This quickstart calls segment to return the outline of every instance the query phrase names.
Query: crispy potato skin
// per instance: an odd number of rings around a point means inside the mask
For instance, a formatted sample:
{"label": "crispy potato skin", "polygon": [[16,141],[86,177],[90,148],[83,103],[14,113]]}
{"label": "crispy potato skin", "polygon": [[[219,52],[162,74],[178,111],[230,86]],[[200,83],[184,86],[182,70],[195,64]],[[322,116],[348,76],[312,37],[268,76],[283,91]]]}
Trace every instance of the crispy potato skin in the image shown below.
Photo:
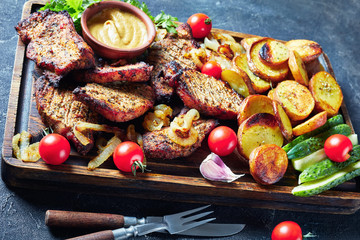
{"label": "crispy potato skin", "polygon": [[315,103],[311,93],[308,88],[304,86],[293,80],[287,80],[278,84],[275,90],[274,99],[279,102],[284,109],[289,118],[293,121],[303,120],[309,116],[314,108]]}
{"label": "crispy potato skin", "polygon": [[264,64],[275,67],[279,66],[287,62],[289,58],[289,50],[286,46],[286,45],[280,42],[275,40],[271,40],[271,41],[266,42],[261,48],[259,52],[260,58],[260,59]]}
{"label": "crispy potato skin", "polygon": [[299,136],[314,130],[321,126],[325,124],[327,120],[327,113],[328,112],[324,111],[317,114],[306,121],[300,124],[293,128],[293,133],[295,136]]}
{"label": "crispy potato skin", "polygon": [[246,50],[248,50],[253,42],[260,41],[258,40],[263,39],[266,37],[252,37],[250,38],[246,38],[242,39],[240,43],[244,48]]}
{"label": "crispy potato skin", "polygon": [[274,144],[266,144],[256,148],[251,152],[249,162],[250,169],[250,173],[257,183],[264,185],[268,185],[273,184],[279,181],[284,175],[287,169],[288,165],[288,160],[286,152],[280,147]]}
{"label": "crispy potato skin", "polygon": [[322,71],[314,75],[311,79],[309,84],[309,88],[314,98],[315,102],[315,109],[317,112],[326,111],[329,117],[333,116],[337,114],[340,108],[343,101],[343,95],[340,87],[334,78],[328,72]]}
{"label": "crispy potato skin", "polygon": [[295,51],[291,51],[290,54],[289,60],[288,62],[290,70],[295,80],[296,81],[301,84],[307,86],[309,85],[309,80],[306,68],[304,63],[302,60],[300,55]]}
{"label": "crispy potato skin", "polygon": [[323,52],[321,47],[317,42],[309,40],[301,39],[294,39],[296,40],[291,40],[285,43],[285,44],[290,50],[297,51],[301,57],[302,61],[306,63],[314,60],[318,58],[322,53]]}
{"label": "crispy potato skin", "polygon": [[273,115],[274,115],[274,113],[272,105],[272,100],[266,96],[264,95],[251,95],[247,97],[246,97],[240,105],[240,110],[237,118],[238,122],[238,126],[239,125],[248,118],[254,114],[259,113],[269,113]]}
{"label": "crispy potato skin", "polygon": [[221,72],[221,79],[226,82],[236,91],[240,94],[245,97],[249,96],[251,94],[255,94],[255,92],[253,88],[252,87],[251,82],[248,76],[244,71],[237,67],[235,67],[231,69],[226,69]]}
{"label": "crispy potato skin", "polygon": [[238,151],[244,158],[249,159],[250,154],[252,150],[259,146],[266,144],[275,144],[282,147],[283,141],[283,137],[278,124],[275,118],[272,114],[266,113],[258,113],[253,115],[243,122],[239,127],[237,135],[238,137]]}
{"label": "crispy potato skin", "polygon": [[280,129],[282,133],[286,140],[290,141],[292,139],[293,135],[293,131],[292,124],[289,118],[284,110],[280,104],[276,101],[272,101],[273,110],[275,115],[275,117],[279,124]]}
{"label": "crispy potato skin", "polygon": [[263,79],[262,79],[254,74],[249,68],[246,54],[240,54],[233,59],[233,65],[244,71],[248,76],[250,79],[253,90],[254,88],[255,93],[263,93],[267,91],[271,88],[270,82]]}
{"label": "crispy potato skin", "polygon": [[247,57],[249,68],[253,73],[263,79],[276,83],[281,81],[285,79],[289,72],[289,69],[287,64],[280,65],[275,67],[269,66],[263,63],[260,58],[260,53],[259,55],[260,50],[264,44],[272,40],[273,39],[265,38],[267,39],[262,39],[256,42],[253,42],[250,48],[247,52]]}

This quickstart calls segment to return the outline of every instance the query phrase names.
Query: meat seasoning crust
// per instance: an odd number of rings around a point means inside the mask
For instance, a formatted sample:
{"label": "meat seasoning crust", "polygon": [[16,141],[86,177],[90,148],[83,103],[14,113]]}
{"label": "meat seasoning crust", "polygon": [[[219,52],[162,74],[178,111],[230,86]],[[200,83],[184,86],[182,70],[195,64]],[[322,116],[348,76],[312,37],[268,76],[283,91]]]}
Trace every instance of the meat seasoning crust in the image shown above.
{"label": "meat seasoning crust", "polygon": [[185,70],[177,82],[177,93],[187,107],[197,109],[200,113],[222,119],[236,119],[240,109],[240,105],[243,99],[243,97],[236,92],[226,83],[220,80],[191,69],[192,70]]}
{"label": "meat seasoning crust", "polygon": [[21,20],[15,28],[24,44],[28,44],[26,54],[29,59],[34,60],[39,67],[49,70],[58,75],[64,75],[75,69],[84,69],[93,67],[95,63],[93,50],[89,46],[76,31],[72,20],[70,16],[65,10],[58,13],[48,10],[35,12],[28,18]]}
{"label": "meat seasoning crust", "polygon": [[194,128],[198,131],[199,135],[198,140],[193,145],[184,147],[172,141],[167,135],[167,131],[169,127],[163,128],[160,130],[145,133],[143,136],[143,147],[144,153],[147,158],[172,159],[179,157],[185,157],[190,155],[194,152],[200,147],[202,142],[207,134],[218,124],[216,120],[211,119],[209,120],[198,120],[193,122]]}
{"label": "meat seasoning crust", "polygon": [[117,86],[106,86],[95,83],[88,83],[83,87],[79,87],[74,90],[74,92],[76,99],[88,105],[90,108],[99,113],[107,119],[116,122],[124,122],[132,120],[142,115],[151,108],[153,107],[155,98],[152,88],[146,84],[136,83],[130,83]]}
{"label": "meat seasoning crust", "polygon": [[91,110],[84,104],[75,100],[72,90],[56,88],[49,83],[49,82],[44,75],[36,80],[35,85],[35,96],[37,109],[45,125],[50,126],[55,132],[64,136],[69,140],[73,142],[78,152],[84,155],[90,151],[93,146],[93,134],[90,130],[86,134],[91,141],[86,146],[81,144],[74,134],[73,129],[74,125],[79,121],[94,123],[99,122],[99,115]]}

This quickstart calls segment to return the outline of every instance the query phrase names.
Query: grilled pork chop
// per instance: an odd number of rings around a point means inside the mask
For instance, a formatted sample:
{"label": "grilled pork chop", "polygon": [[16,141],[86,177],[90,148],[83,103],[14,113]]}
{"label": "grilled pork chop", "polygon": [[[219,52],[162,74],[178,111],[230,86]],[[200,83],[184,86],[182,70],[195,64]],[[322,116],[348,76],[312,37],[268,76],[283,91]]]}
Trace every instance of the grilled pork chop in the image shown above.
{"label": "grilled pork chop", "polygon": [[108,65],[101,66],[97,66],[93,69],[89,69],[84,71],[76,71],[73,75],[77,81],[84,82],[106,83],[111,82],[145,82],[149,80],[151,72],[153,67],[143,62],[138,62],[140,63],[131,64],[123,66],[116,67]]}
{"label": "grilled pork chop", "polygon": [[106,119],[117,122],[125,122],[136,118],[142,115],[151,108],[154,106],[154,94],[152,88],[146,84],[136,83],[129,83],[116,86],[106,86],[95,83],[88,83],[83,87],[79,87],[74,90],[74,92],[76,99],[88,105],[90,108],[104,116]]}
{"label": "grilled pork chop", "polygon": [[240,103],[242,102],[243,98],[226,83],[211,76],[206,75],[192,69],[184,70],[181,76],[176,82],[176,92],[188,108],[195,108],[201,113],[221,119],[236,119],[240,109]]}
{"label": "grilled pork chop", "polygon": [[52,128],[56,132],[66,137],[69,141],[73,142],[78,152],[85,155],[86,153],[90,151],[93,146],[93,134],[90,130],[86,135],[90,140],[90,143],[86,145],[81,144],[79,140],[75,136],[73,130],[74,125],[79,121],[94,123],[98,122],[99,115],[91,110],[84,104],[75,100],[72,90],[56,88],[49,83],[49,82],[44,75],[36,80],[35,85],[35,92],[36,106],[44,124]]}
{"label": "grilled pork chop", "polygon": [[156,98],[159,101],[168,101],[172,95],[174,91],[169,85],[166,80],[161,78],[164,70],[164,66],[168,63],[172,61],[176,61],[182,68],[196,69],[196,65],[191,59],[186,57],[192,49],[199,48],[199,44],[193,39],[191,29],[187,22],[177,27],[178,34],[174,36],[172,35],[154,43],[151,47],[147,58],[147,62],[154,67],[150,80],[155,92]]}
{"label": "grilled pork chop", "polygon": [[20,21],[15,28],[24,44],[27,44],[27,48],[26,55],[29,59],[34,60],[39,67],[44,68],[58,75],[62,76],[75,69],[84,69],[93,67],[95,63],[93,50],[87,44],[76,31],[72,20],[70,16],[65,10],[58,13],[48,10],[44,11],[36,12],[32,13],[29,17]]}
{"label": "grilled pork chop", "polygon": [[200,147],[202,142],[207,134],[217,125],[217,121],[211,119],[209,120],[198,120],[193,122],[194,127],[198,131],[199,135],[198,141],[192,145],[185,147],[178,144],[172,141],[167,135],[167,129],[170,127],[163,128],[160,130],[145,133],[143,136],[143,148],[145,156],[148,158],[173,159],[179,157],[185,157],[190,155],[194,152]]}

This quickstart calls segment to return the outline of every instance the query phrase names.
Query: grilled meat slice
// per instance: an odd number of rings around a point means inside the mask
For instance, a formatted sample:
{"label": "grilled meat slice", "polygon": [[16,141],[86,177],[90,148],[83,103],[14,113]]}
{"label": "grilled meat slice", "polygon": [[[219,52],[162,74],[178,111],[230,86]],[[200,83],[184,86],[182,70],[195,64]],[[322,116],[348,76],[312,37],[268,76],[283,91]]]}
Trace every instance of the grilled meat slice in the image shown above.
{"label": "grilled meat slice", "polygon": [[184,71],[176,83],[176,91],[179,96],[187,107],[196,109],[201,113],[221,119],[236,119],[240,109],[240,104],[244,98],[236,92],[226,83],[221,80],[215,78],[201,73],[195,70],[189,69]]}
{"label": "grilled meat slice", "polygon": [[154,106],[154,94],[152,88],[146,84],[136,83],[128,83],[110,87],[95,83],[88,83],[83,87],[79,87],[74,90],[74,92],[76,99],[88,105],[92,109],[103,115],[106,119],[117,122],[125,122],[136,118],[142,115],[151,108]]}
{"label": "grilled meat slice", "polygon": [[192,49],[199,48],[199,44],[193,39],[190,26],[186,23],[181,25],[177,28],[178,32],[178,35],[171,35],[161,40],[156,42],[151,46],[147,60],[149,64],[154,66],[154,68],[150,78],[150,82],[155,90],[156,99],[161,102],[165,100],[165,103],[168,99],[170,95],[171,96],[174,90],[172,89],[164,79],[161,79],[163,73],[162,72],[166,64],[172,61],[176,61],[182,68],[196,69],[196,65],[191,59],[187,57]]}
{"label": "grilled meat slice", "polygon": [[167,135],[167,130],[169,127],[164,128],[160,130],[145,133],[143,136],[143,148],[145,156],[148,158],[173,159],[179,157],[185,157],[190,155],[194,152],[200,147],[202,142],[205,138],[206,134],[208,134],[217,124],[216,120],[211,119],[209,120],[199,120],[192,122],[195,128],[199,134],[199,138],[197,142],[193,145],[184,147],[170,140],[170,139]]}
{"label": "grilled meat slice", "polygon": [[38,66],[46,69],[58,75],[62,76],[75,69],[84,69],[93,67],[95,63],[93,50],[89,46],[76,31],[72,20],[70,16],[65,10],[58,13],[46,10],[45,11],[35,12],[27,18],[20,21],[15,28],[24,44],[28,44],[27,47],[26,56],[30,59],[35,61]]}
{"label": "grilled meat slice", "polygon": [[156,97],[158,101],[163,102],[170,102],[174,92],[174,83],[177,78],[182,74],[182,69],[180,65],[180,64],[175,61],[170,61],[172,62],[167,63],[158,73],[157,77],[153,79],[152,84],[154,91]]}
{"label": "grilled meat slice", "polygon": [[153,68],[153,67],[143,62],[139,62],[139,63],[116,67],[108,65],[102,66],[97,66],[93,69],[89,69],[85,71],[78,71],[74,72],[74,77],[77,81],[82,82],[108,83],[111,82],[147,82],[150,78],[150,74]]}
{"label": "grilled meat slice", "polygon": [[90,151],[93,146],[93,134],[90,130],[86,134],[87,138],[90,139],[90,143],[86,145],[81,144],[79,140],[75,136],[73,130],[74,125],[79,121],[94,123],[98,122],[99,115],[91,110],[84,104],[75,100],[72,90],[56,88],[49,83],[49,82],[44,75],[36,80],[35,85],[35,92],[36,106],[44,124],[51,127],[56,132],[66,137],[69,141],[73,142],[78,152],[85,155],[86,153]]}

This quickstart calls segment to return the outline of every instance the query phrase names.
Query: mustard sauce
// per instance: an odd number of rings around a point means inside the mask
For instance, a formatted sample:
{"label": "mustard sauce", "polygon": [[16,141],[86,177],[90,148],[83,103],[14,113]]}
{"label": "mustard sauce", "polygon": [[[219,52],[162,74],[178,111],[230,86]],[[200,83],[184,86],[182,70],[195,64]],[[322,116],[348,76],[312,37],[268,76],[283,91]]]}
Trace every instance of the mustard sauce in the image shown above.
{"label": "mustard sauce", "polygon": [[100,13],[93,16],[87,23],[90,32],[96,39],[105,44],[112,47],[124,49],[129,49],[138,47],[145,43],[147,39],[147,30],[145,24],[138,17],[131,13],[127,12],[115,8],[103,9]]}

